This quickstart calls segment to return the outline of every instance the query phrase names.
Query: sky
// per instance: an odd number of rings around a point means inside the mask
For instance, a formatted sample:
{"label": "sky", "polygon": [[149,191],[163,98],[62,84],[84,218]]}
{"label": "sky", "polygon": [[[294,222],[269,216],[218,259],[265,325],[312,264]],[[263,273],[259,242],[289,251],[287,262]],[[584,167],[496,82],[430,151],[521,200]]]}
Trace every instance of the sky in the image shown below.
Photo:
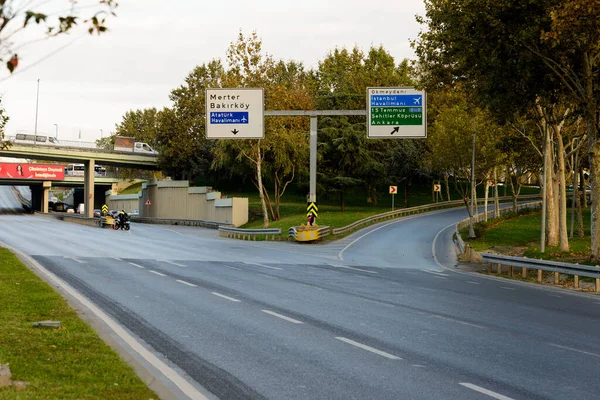
{"label": "sky", "polygon": [[[415,58],[409,41],[416,38],[421,28],[414,17],[425,13],[423,0],[254,0],[225,0],[217,1],[195,0],[119,0],[117,16],[108,20],[109,32],[100,36],[90,36],[81,28],[65,36],[42,41],[19,49],[20,64],[13,76],[0,66],[0,92],[2,103],[10,119],[5,128],[7,137],[23,131],[34,132],[37,100],[37,134],[57,135],[59,140],[93,141],[101,137],[110,135],[127,111],[153,107],[160,109],[170,106],[169,92],[183,84],[184,79],[193,68],[216,58],[224,59],[229,44],[236,39],[240,29],[246,36],[255,30],[263,43],[263,50],[277,59],[302,61],[306,67],[315,67],[332,49],[357,46],[366,51],[372,46],[383,45],[399,63],[403,58]],[[14,39],[15,46],[44,35],[34,27]],[[69,0],[49,0],[51,7],[65,7]]]}

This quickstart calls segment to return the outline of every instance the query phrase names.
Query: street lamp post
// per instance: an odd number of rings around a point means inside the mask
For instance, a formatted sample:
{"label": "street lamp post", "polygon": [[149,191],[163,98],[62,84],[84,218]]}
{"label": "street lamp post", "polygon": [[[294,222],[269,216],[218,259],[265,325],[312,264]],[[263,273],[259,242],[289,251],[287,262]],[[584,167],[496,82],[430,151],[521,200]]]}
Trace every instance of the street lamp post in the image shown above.
{"label": "street lamp post", "polygon": [[38,77],[37,82],[37,87],[36,106],[35,120],[34,135],[34,145],[38,144],[37,143],[37,128],[38,116],[39,96],[39,86],[40,80]]}
{"label": "street lamp post", "polygon": [[100,129],[101,135],[101,140],[103,137],[103,129]]}
{"label": "street lamp post", "polygon": [[54,124],[55,128],[55,139],[57,139],[58,133],[58,124]]}

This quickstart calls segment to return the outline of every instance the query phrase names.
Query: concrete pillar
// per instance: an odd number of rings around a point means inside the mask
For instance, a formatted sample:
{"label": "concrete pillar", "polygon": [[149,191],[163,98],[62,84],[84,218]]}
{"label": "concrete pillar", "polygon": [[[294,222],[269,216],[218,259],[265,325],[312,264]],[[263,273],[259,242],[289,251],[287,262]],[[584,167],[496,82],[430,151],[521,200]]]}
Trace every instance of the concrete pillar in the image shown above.
{"label": "concrete pillar", "polygon": [[95,160],[91,159],[85,162],[84,181],[84,215],[89,218],[93,218],[94,200],[94,188]]}
{"label": "concrete pillar", "polygon": [[574,286],[575,288],[579,288],[579,277],[580,276],[576,275],[574,277]]}
{"label": "concrete pillar", "polygon": [[597,293],[600,293],[600,278],[596,278],[595,281],[595,289]]}
{"label": "concrete pillar", "polygon": [[560,282],[560,276],[559,272],[555,272],[554,275],[554,282],[555,284],[559,284]]}
{"label": "concrete pillar", "polygon": [[542,270],[538,270],[538,272],[537,281],[541,283],[542,281]]}
{"label": "concrete pillar", "polygon": [[523,267],[522,268],[522,278],[527,278],[527,268]]}
{"label": "concrete pillar", "polygon": [[40,206],[40,208],[41,212],[46,213],[48,212],[49,190],[50,191],[51,186],[52,182],[50,181],[44,181],[42,185],[41,208]]}

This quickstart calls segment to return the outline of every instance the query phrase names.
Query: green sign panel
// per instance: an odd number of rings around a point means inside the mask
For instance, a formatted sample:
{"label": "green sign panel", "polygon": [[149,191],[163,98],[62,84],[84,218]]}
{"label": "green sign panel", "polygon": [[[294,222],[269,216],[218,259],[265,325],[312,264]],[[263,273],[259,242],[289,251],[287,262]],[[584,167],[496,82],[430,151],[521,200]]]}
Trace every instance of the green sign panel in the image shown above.
{"label": "green sign panel", "polygon": [[367,88],[367,138],[426,138],[426,92],[410,88]]}
{"label": "green sign panel", "polygon": [[417,108],[413,107],[387,107],[385,108],[373,108],[371,111],[371,125],[416,125],[421,126],[423,122],[423,116],[422,107]]}

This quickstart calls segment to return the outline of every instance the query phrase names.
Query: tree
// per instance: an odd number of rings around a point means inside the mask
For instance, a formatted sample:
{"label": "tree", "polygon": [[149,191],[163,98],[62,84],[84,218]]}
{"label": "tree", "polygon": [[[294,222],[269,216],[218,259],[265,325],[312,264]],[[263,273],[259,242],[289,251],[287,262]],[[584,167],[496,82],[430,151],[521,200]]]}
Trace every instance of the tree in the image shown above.
{"label": "tree", "polygon": [[[428,26],[415,44],[426,75],[438,77],[444,82],[465,81],[471,86],[478,100],[498,113],[506,116],[536,105],[540,99],[552,105],[563,95],[581,111],[588,127],[588,145],[592,166],[592,176],[600,166],[600,144],[598,140],[598,66],[600,62],[600,0],[535,0],[524,2],[505,0],[426,0],[427,17],[419,20]],[[592,208],[592,258],[600,257],[600,209],[600,202],[594,201]],[[595,185],[596,180],[592,179],[593,198],[600,198],[600,185]]]}
{"label": "tree", "polygon": [[[87,26],[88,32],[100,34],[107,31],[106,18],[111,15],[115,16],[114,12],[118,5],[116,0],[94,0],[85,4],[81,4],[76,0],[43,1],[36,4],[32,1],[10,0],[5,0],[0,2],[0,62],[6,62],[6,67],[11,73],[18,67],[20,59],[17,53],[30,44],[46,38],[56,37],[65,34],[74,28],[81,21]],[[18,36],[22,31],[35,24],[44,27],[44,33],[37,39],[17,44]]]}

